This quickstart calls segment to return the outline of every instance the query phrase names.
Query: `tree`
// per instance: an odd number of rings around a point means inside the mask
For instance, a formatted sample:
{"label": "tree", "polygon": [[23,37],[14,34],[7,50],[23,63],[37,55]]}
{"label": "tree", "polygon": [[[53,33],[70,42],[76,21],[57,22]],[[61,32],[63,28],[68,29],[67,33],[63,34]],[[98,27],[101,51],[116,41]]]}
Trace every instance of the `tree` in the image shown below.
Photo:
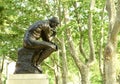
{"label": "tree", "polygon": [[118,42],[117,37],[120,30],[120,0],[118,0],[117,9],[116,7],[117,11],[116,13],[115,9],[115,5],[114,2],[115,4],[114,0],[107,0],[106,4],[106,8],[108,12],[109,18],[109,29],[108,38],[106,46],[104,50],[104,84],[116,84],[116,56],[117,58],[116,53],[117,44]]}
{"label": "tree", "polygon": [[[94,60],[95,62],[95,54],[94,45],[93,38],[92,27],[93,29],[92,24],[93,19],[92,21],[93,14],[92,13],[94,12],[92,12],[94,8],[95,1],[93,0],[91,0],[90,5],[89,15],[88,24],[88,34],[89,46],[90,50],[89,52],[89,56],[86,56],[85,51],[84,52],[82,45],[83,47],[83,41],[82,43],[83,38],[82,35],[82,30],[80,26],[79,25],[80,37],[81,35],[80,39],[80,43],[79,46],[80,46],[79,48],[81,53],[85,60],[85,63],[80,60],[79,57],[77,50],[75,48],[74,43],[72,39],[71,32],[70,30],[67,30],[66,34],[67,33],[68,42],[70,47],[69,46],[71,54],[80,72],[81,76],[81,81],[82,79],[81,83],[84,84],[90,84],[90,69],[91,65],[93,65]],[[78,24],[80,25],[80,21],[79,14],[76,10],[75,12],[75,16],[77,17],[75,17]],[[72,3],[74,4],[75,11],[77,8],[77,2]]]}

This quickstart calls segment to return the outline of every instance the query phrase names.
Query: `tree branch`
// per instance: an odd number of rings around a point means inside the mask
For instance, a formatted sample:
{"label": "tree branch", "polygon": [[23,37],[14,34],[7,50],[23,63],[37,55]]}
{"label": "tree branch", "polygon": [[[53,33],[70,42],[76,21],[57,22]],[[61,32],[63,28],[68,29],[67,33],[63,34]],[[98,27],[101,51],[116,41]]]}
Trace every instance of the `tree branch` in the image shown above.
{"label": "tree branch", "polygon": [[83,47],[83,35],[82,30],[80,26],[80,20],[79,15],[81,14],[77,13],[79,12],[75,10],[77,10],[77,4],[76,0],[73,4],[73,5],[75,9],[74,13],[75,11],[75,13],[77,24],[79,24],[78,28],[79,26],[80,36],[79,48],[80,52],[85,59],[86,61],[88,59],[85,53],[85,51]]}
{"label": "tree branch", "polygon": [[80,60],[78,55],[75,49],[74,45],[71,34],[70,30],[67,29],[66,32],[69,45],[69,48],[71,49],[69,49],[74,60],[78,68],[80,69],[83,64]]}
{"label": "tree branch", "polygon": [[88,24],[88,37],[89,41],[90,51],[89,62],[88,60],[89,63],[94,61],[95,57],[94,43],[93,38],[93,32],[92,34],[93,28],[92,30],[93,26],[92,28],[92,23],[93,11],[95,3],[95,1],[93,0],[91,0],[90,6],[90,10]]}

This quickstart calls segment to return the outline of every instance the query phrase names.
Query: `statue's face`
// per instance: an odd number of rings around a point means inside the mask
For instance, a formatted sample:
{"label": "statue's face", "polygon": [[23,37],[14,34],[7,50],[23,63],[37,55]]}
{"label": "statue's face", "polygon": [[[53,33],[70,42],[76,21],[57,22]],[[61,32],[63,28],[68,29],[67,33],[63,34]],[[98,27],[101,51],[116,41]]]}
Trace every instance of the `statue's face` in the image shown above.
{"label": "statue's face", "polygon": [[58,23],[52,22],[50,24],[51,28],[56,28],[58,25]]}

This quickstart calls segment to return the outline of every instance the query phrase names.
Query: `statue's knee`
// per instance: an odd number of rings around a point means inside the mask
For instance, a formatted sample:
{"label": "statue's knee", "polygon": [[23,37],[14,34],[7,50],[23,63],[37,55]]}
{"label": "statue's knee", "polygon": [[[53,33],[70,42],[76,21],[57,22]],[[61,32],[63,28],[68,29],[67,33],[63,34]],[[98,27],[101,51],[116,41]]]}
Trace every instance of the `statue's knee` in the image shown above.
{"label": "statue's knee", "polygon": [[53,45],[49,48],[55,51],[59,50],[58,49],[58,46],[57,45]]}

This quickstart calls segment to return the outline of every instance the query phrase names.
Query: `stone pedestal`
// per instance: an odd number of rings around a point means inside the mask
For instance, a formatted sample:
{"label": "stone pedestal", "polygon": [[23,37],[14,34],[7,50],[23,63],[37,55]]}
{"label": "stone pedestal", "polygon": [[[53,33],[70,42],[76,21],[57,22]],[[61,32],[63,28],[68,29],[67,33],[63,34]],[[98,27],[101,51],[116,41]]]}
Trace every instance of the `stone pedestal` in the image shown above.
{"label": "stone pedestal", "polygon": [[21,47],[23,48],[18,49],[18,59],[16,63],[16,64],[15,68],[16,66],[15,71],[14,73],[17,74],[35,74],[33,73],[37,74],[41,74],[42,72],[43,71],[39,69],[38,66],[36,66],[33,62],[34,54],[35,56],[36,52],[35,49],[29,49],[25,48]]}
{"label": "stone pedestal", "polygon": [[7,78],[6,84],[49,84],[48,76],[44,74],[11,74],[13,75],[9,75],[8,80]]}

